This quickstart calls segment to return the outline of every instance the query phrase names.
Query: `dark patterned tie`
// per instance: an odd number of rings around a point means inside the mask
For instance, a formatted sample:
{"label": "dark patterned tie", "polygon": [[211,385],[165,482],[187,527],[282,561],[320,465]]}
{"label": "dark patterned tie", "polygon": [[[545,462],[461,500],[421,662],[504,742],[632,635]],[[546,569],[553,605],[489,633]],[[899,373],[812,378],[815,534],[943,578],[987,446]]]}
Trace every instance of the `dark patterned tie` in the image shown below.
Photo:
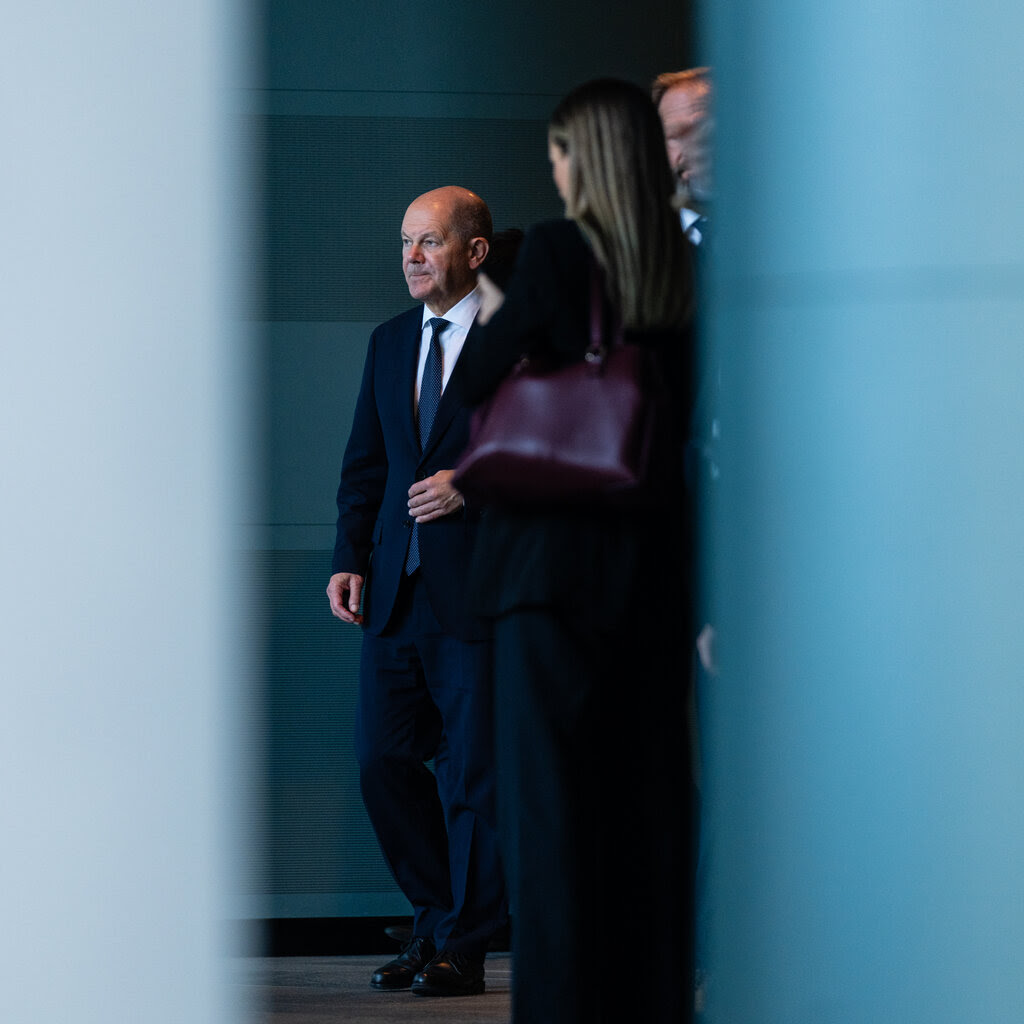
{"label": "dark patterned tie", "polygon": [[442,318],[434,317],[427,322],[432,329],[432,333],[421,384],[418,411],[419,436],[422,449],[426,444],[442,393],[443,367],[443,352],[440,341],[440,335],[449,322]]}
{"label": "dark patterned tie", "polygon": [[[421,449],[426,445],[441,397],[443,376],[443,352],[440,341],[440,335],[449,322],[442,318],[434,317],[427,321],[432,330],[432,334],[422,377],[418,409],[418,429]],[[418,537],[418,525],[414,520],[405,567],[406,574],[412,574],[420,565]]]}

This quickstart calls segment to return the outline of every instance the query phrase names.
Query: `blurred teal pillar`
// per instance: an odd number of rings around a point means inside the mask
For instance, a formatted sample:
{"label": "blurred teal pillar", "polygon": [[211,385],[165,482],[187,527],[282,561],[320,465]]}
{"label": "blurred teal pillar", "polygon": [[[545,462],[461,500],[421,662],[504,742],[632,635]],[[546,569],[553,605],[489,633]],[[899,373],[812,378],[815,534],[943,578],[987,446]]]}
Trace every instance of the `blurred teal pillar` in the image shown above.
{"label": "blurred teal pillar", "polygon": [[1024,370],[1024,96],[1020,72],[1024,9],[1009,0],[944,6],[903,0],[865,3],[783,1],[772,4],[708,4],[703,29],[718,82],[717,229],[709,306],[709,348],[721,360],[723,445],[709,556],[718,610],[722,671],[710,693],[706,780],[714,845],[707,1020],[713,1024],[835,1024],[971,1022],[1017,1024],[1024,1019]]}

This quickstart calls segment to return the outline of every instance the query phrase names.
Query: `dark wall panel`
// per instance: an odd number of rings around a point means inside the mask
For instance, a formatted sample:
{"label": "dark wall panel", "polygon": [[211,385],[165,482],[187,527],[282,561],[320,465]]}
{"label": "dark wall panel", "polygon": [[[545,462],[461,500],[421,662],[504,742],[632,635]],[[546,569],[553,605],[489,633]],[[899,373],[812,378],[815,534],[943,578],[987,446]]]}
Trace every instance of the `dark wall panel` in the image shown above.
{"label": "dark wall panel", "polygon": [[264,82],[248,104],[260,177],[261,249],[253,257],[260,289],[251,313],[265,342],[266,499],[259,521],[267,550],[256,552],[257,588],[264,598],[266,628],[259,645],[266,676],[265,820],[262,824],[266,862],[264,891],[254,894],[254,914],[299,918],[401,914],[409,910],[390,878],[362,810],[351,740],[360,634],[331,618],[324,593],[329,573],[337,476],[371,326],[412,306],[401,272],[399,233],[403,210],[416,195],[443,184],[461,184],[485,197],[498,228],[529,225],[562,213],[547,164],[546,119],[564,91],[588,78],[611,74],[645,84],[658,72],[695,63],[689,2],[673,0],[569,0],[500,6],[468,0],[441,0],[427,7],[409,0],[380,5],[336,0],[263,0]]}
{"label": "dark wall panel", "polygon": [[323,592],[327,572],[324,552],[279,550],[259,553],[252,561],[253,584],[266,596],[267,622],[265,646],[265,738],[263,757],[265,810],[270,827],[265,834],[265,879],[272,917],[372,915],[404,912],[406,906],[394,886],[359,797],[358,770],[351,752],[360,638],[359,630],[342,628],[329,614]]}
{"label": "dark wall panel", "polygon": [[263,307],[256,316],[267,321],[381,321],[412,305],[401,272],[400,224],[407,205],[419,194],[442,185],[460,184],[480,194],[490,206],[496,227],[526,226],[540,217],[560,216],[560,206],[551,184],[546,155],[545,122],[497,119],[288,116],[267,116],[263,121],[265,230]]}
{"label": "dark wall panel", "polygon": [[565,0],[511,4],[482,3],[477,0],[439,0],[427,5],[418,0],[391,0],[385,3],[353,3],[336,0],[266,0],[267,80],[271,89],[354,91],[367,93],[416,92],[488,93],[498,97],[519,91],[556,97],[587,77],[612,75],[646,81],[655,73],[692,63],[693,37],[690,0]]}

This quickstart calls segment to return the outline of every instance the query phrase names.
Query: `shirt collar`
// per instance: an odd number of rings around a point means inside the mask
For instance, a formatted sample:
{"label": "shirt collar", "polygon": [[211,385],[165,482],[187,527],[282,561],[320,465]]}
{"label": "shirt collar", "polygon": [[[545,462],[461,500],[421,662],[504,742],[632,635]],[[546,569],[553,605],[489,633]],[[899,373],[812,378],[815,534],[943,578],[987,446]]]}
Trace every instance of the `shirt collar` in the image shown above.
{"label": "shirt collar", "polygon": [[[464,297],[443,315],[444,319],[467,330],[471,327],[481,305],[481,299],[478,288],[474,288],[471,292]],[[421,326],[425,326],[428,321],[435,316],[424,304]]]}
{"label": "shirt collar", "polygon": [[684,232],[689,230],[696,221],[700,219],[700,214],[690,208],[684,207],[680,210],[680,216]]}

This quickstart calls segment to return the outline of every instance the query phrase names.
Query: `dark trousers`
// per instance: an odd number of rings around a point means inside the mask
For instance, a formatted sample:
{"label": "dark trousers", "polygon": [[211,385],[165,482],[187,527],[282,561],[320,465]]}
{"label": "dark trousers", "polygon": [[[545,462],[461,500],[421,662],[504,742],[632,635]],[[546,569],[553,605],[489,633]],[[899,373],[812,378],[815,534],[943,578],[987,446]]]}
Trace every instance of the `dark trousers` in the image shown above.
{"label": "dark trousers", "polygon": [[[506,904],[496,828],[492,690],[490,672],[490,642],[467,643],[444,634],[432,612],[420,573],[405,580],[391,621],[383,636],[364,635],[355,741],[363,799],[382,850],[398,884],[414,908],[414,934],[431,938],[439,948],[482,957],[492,934],[506,923]],[[423,763],[434,758],[434,772]]]}
{"label": "dark trousers", "polygon": [[668,614],[661,622],[641,619],[604,632],[546,609],[530,608],[504,614],[495,625],[500,817],[511,901],[514,963],[513,1016],[514,1024],[599,1024],[635,1020],[650,1024],[680,1024],[691,1018],[693,1005],[692,932],[692,789],[685,708],[690,653],[679,620]]}
{"label": "dark trousers", "polygon": [[713,905],[710,882],[714,851],[715,830],[709,813],[704,778],[704,752],[699,739],[709,735],[709,711],[707,705],[714,692],[715,680],[707,673],[696,654],[694,658],[694,678],[691,713],[692,733],[696,738],[693,760],[696,784],[695,831],[695,961],[697,972],[705,986],[708,982],[709,950]]}

